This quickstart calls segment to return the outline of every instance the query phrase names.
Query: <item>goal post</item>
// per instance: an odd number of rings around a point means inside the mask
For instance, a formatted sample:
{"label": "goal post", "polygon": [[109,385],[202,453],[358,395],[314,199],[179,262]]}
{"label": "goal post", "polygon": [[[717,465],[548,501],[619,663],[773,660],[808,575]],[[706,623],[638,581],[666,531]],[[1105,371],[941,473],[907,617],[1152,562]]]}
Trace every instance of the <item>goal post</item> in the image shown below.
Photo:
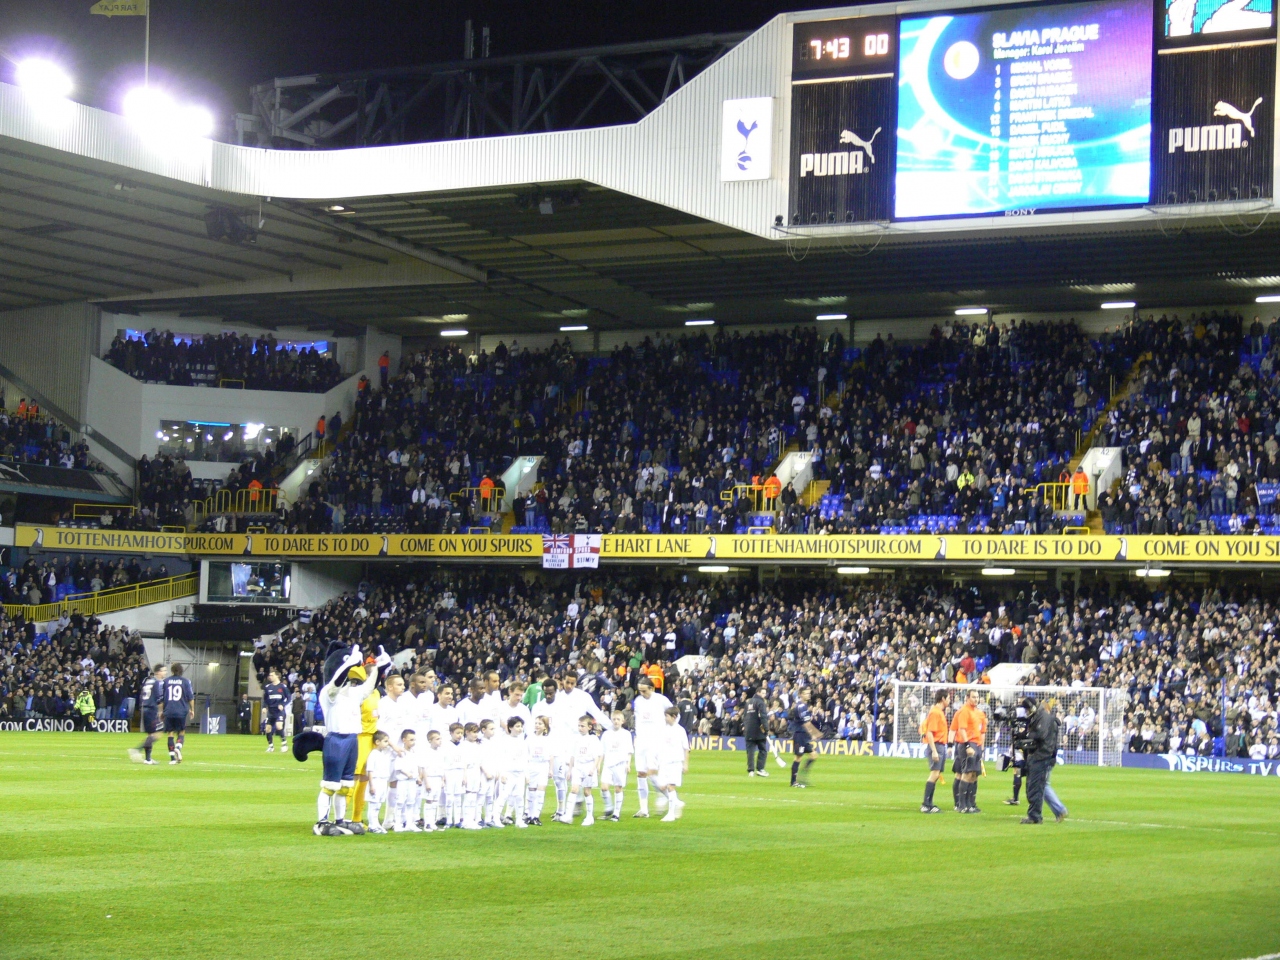
{"label": "goal post", "polygon": [[920,727],[940,690],[952,693],[951,717],[971,691],[979,694],[979,706],[988,716],[988,735],[985,752],[987,763],[1012,750],[1011,730],[1008,723],[999,723],[994,716],[995,707],[1003,706],[1011,717],[1020,700],[1030,697],[1058,718],[1060,732],[1059,763],[1119,766],[1124,746],[1124,712],[1129,698],[1126,690],[1096,687],[1034,686],[999,686],[984,684],[955,684],[894,680],[893,685],[893,745],[896,751],[911,756],[923,748]]}

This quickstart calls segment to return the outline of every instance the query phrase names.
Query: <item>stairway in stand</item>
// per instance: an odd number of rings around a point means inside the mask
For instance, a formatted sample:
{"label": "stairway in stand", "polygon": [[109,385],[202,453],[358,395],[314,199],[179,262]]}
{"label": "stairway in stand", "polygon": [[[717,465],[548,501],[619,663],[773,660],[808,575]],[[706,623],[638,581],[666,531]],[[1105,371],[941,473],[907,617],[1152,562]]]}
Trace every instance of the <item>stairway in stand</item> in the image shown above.
{"label": "stairway in stand", "polygon": [[811,480],[800,498],[800,503],[806,507],[810,507],[820,502],[822,497],[826,494],[830,487],[832,481],[826,480]]}

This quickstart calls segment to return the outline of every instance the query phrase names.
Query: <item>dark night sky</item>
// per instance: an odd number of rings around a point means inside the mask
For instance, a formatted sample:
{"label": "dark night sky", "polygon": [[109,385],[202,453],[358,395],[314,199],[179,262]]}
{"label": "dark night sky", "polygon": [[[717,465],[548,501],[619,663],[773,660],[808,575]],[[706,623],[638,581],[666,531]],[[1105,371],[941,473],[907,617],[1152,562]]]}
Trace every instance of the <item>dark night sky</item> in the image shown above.
{"label": "dark night sky", "polygon": [[[224,137],[233,112],[248,109],[248,87],[277,76],[386,67],[461,58],[465,19],[491,27],[491,56],[674,37],[697,33],[755,29],[778,12],[823,6],[816,2],[789,3],[778,0],[653,0],[629,3],[600,0],[431,0],[152,0],[152,76],[185,98],[206,104],[215,114]],[[60,60],[77,80],[76,100],[116,111],[124,91],[142,78],[143,18],[90,16],[93,0],[0,0],[0,51],[13,58],[40,52]],[[11,81],[13,63],[0,59],[0,80]]]}

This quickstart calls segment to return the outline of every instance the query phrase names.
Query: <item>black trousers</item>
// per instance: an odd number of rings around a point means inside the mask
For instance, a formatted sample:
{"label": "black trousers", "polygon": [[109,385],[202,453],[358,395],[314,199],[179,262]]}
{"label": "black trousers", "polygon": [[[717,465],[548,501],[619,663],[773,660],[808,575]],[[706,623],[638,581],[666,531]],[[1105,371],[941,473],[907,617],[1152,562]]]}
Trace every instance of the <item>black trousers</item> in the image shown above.
{"label": "black trousers", "polygon": [[748,772],[756,772],[764,769],[768,753],[768,738],[746,739]]}
{"label": "black trousers", "polygon": [[1026,797],[1028,805],[1027,817],[1032,820],[1038,822],[1042,821],[1043,817],[1042,809],[1045,789],[1050,772],[1055,763],[1054,757],[1036,760],[1028,760],[1026,766]]}

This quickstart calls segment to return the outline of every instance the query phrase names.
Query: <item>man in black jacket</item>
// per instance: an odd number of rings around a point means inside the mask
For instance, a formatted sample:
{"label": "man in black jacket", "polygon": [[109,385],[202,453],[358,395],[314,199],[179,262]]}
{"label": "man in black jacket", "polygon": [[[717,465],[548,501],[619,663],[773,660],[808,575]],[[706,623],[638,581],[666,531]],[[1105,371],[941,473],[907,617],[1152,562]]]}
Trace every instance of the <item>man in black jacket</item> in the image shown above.
{"label": "man in black jacket", "polygon": [[753,691],[745,706],[743,716],[748,768],[748,775],[769,777],[765,765],[768,753],[768,708],[758,691]]}
{"label": "man in black jacket", "polygon": [[1038,824],[1042,822],[1042,810],[1045,789],[1049,774],[1055,764],[1059,740],[1059,726],[1055,717],[1037,704],[1035,700],[1029,697],[1023,700],[1028,722],[1027,735],[1030,743],[1026,753],[1027,784],[1026,795],[1028,806],[1027,816],[1021,820],[1022,824]]}
{"label": "man in black jacket", "polygon": [[251,728],[252,705],[247,694],[243,694],[238,705],[238,716],[241,735],[251,733]]}

